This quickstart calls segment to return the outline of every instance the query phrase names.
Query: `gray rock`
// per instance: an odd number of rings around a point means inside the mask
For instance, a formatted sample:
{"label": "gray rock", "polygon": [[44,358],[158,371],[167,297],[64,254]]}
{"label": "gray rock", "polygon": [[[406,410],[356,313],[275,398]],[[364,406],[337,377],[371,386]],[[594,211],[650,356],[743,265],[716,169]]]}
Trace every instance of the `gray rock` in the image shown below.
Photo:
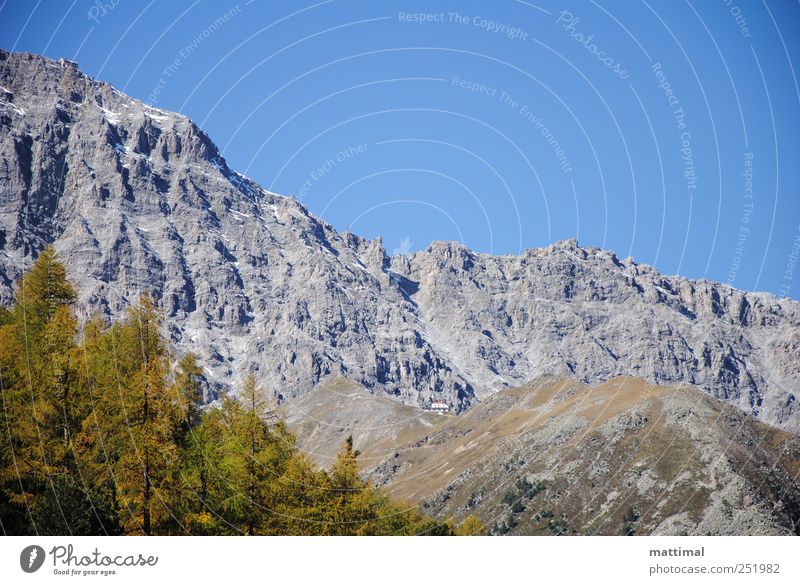
{"label": "gray rock", "polygon": [[746,293],[717,283],[662,276],[650,267],[568,240],[512,258],[477,254],[458,244],[437,242],[424,252],[389,258],[381,242],[338,232],[292,198],[272,194],[230,168],[209,138],[189,118],[148,106],[82,74],[74,63],[27,54],[0,52],[0,303],[10,303],[14,282],[48,242],[55,245],[81,293],[81,303],[114,319],[144,291],[151,291],[163,307],[169,336],[179,352],[195,351],[206,366],[210,400],[224,389],[235,387],[248,369],[255,369],[277,396],[287,399],[307,393],[323,379],[343,377],[416,406],[443,399],[457,412],[501,388],[516,386],[541,374],[572,375],[584,381],[599,381],[626,374],[661,383],[687,382],[783,428],[800,432],[800,418],[793,390],[800,377],[800,304],[763,293]]}

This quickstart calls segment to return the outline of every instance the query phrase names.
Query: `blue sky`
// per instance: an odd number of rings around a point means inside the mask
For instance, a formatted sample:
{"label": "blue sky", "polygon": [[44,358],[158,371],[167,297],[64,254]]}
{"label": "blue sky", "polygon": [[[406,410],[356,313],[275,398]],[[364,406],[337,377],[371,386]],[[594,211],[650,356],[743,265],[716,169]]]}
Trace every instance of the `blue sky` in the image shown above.
{"label": "blue sky", "polygon": [[0,4],[0,47],[77,60],[84,71],[146,102],[190,115],[218,143],[230,165],[277,193],[293,194],[335,226],[370,237],[381,234],[389,252],[422,249],[435,239],[459,240],[477,251],[508,254],[572,237],[658,267],[664,273],[716,280],[741,288],[800,298],[800,163],[800,4],[795,1],[609,1],[383,2],[332,0],[319,2],[71,0],[5,1]]}

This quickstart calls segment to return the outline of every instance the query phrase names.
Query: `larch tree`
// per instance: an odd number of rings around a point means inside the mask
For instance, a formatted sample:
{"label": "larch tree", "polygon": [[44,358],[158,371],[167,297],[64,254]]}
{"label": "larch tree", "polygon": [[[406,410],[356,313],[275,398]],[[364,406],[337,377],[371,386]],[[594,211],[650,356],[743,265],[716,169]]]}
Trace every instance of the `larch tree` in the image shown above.
{"label": "larch tree", "polygon": [[[412,506],[398,503],[360,477],[357,451],[348,437],[329,472],[321,469],[295,449],[295,440],[278,410],[252,373],[247,375],[238,397],[224,395],[216,404],[202,407],[203,369],[197,357],[189,353],[176,363],[162,334],[162,317],[150,295],[143,295],[122,320],[110,325],[101,316],[77,320],[73,311],[76,294],[52,248],[46,248],[18,285],[12,307],[0,309],[0,437],[0,526],[6,534],[42,534],[451,534],[450,524],[425,517]],[[473,532],[480,528],[466,522],[460,529]]]}
{"label": "larch tree", "polygon": [[457,536],[485,536],[489,534],[489,531],[486,525],[480,519],[473,515],[469,515],[464,520],[454,531]]}
{"label": "larch tree", "polygon": [[276,532],[288,535],[316,535],[324,533],[326,524],[325,517],[330,489],[329,477],[325,471],[319,469],[305,454],[296,453],[288,460],[283,474],[279,480],[277,487],[276,500],[282,527]]}
{"label": "larch tree", "polygon": [[77,295],[68,280],[65,267],[58,260],[52,246],[42,251],[30,270],[24,275],[15,291],[14,306],[4,314],[1,334],[3,350],[0,354],[0,382],[3,392],[3,404],[6,420],[7,448],[14,462],[15,487],[10,495],[11,500],[35,510],[43,499],[57,497],[55,478],[74,471],[75,466],[73,438],[80,427],[83,404],[75,366],[75,336],[78,327],[71,307]]}
{"label": "larch tree", "polygon": [[327,504],[328,532],[333,535],[341,535],[360,534],[368,523],[375,519],[375,500],[373,491],[369,483],[361,478],[359,466],[357,459],[361,453],[354,448],[352,436],[348,436],[339,452],[335,461],[329,473],[330,479],[330,491]]}
{"label": "larch tree", "polygon": [[280,520],[275,512],[278,506],[279,480],[290,457],[294,446],[294,437],[290,434],[272,402],[257,382],[254,374],[250,373],[246,377],[242,390],[237,399],[225,397],[220,408],[222,451],[223,455],[220,467],[225,485],[219,507],[226,522],[238,526],[243,533],[251,535],[259,533],[274,534],[280,530]]}
{"label": "larch tree", "polygon": [[170,356],[161,334],[161,317],[151,297],[145,294],[141,298],[138,305],[130,308],[125,322],[116,324],[104,333],[100,351],[107,354],[97,357],[110,369],[111,377],[104,373],[98,405],[101,415],[95,422],[97,428],[92,431],[102,434],[96,440],[101,441],[113,476],[121,521],[126,532],[152,534],[160,524],[173,521],[167,501],[174,478],[174,468],[178,465],[177,422],[181,419],[179,402],[169,391]]}

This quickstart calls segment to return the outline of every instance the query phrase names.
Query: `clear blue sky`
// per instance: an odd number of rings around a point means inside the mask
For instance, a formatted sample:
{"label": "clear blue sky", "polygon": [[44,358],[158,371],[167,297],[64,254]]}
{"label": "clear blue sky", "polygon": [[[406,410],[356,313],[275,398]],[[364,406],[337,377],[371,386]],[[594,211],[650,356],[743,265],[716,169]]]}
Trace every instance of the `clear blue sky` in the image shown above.
{"label": "clear blue sky", "polygon": [[190,115],[218,143],[230,165],[277,193],[297,195],[310,209],[336,226],[370,237],[381,234],[389,251],[423,249],[434,239],[460,240],[477,251],[507,254],[571,237],[656,266],[659,270],[800,298],[800,265],[790,264],[800,247],[800,4],[794,0],[763,2],[737,0],[552,2],[548,0],[475,2],[366,1],[278,2],[261,0],[154,2],[127,0],[5,0],[0,7],[0,47],[77,60],[84,71],[148,103]]}

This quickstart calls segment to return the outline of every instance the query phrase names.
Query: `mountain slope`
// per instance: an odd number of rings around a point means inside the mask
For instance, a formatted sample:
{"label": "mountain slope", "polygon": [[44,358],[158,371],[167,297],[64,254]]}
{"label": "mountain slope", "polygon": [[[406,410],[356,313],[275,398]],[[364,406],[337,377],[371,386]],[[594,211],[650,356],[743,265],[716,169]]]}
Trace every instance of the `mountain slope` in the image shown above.
{"label": "mountain slope", "polygon": [[542,377],[519,388],[501,390],[457,416],[421,411],[373,394],[342,378],[320,386],[300,399],[286,405],[288,423],[298,437],[298,447],[322,465],[328,467],[346,436],[352,436],[363,464],[372,480],[396,497],[420,505],[428,513],[461,521],[468,515],[478,515],[499,534],[723,534],[746,535],[800,533],[800,437],[762,423],[691,386],[651,385],[639,379],[619,377],[600,384],[584,385],[572,378]]}
{"label": "mountain slope", "polygon": [[0,299],[9,302],[12,283],[45,244],[53,241],[84,301],[113,316],[148,289],[162,302],[172,340],[180,351],[195,350],[210,367],[207,375],[215,392],[237,380],[247,368],[259,369],[266,383],[286,397],[309,390],[324,376],[342,373],[371,386],[379,384],[407,401],[424,400],[441,393],[450,404],[466,405],[473,395],[468,383],[447,364],[418,332],[414,307],[386,269],[387,258],[379,241],[370,242],[349,234],[339,234],[294,200],[269,193],[229,168],[207,136],[183,116],[151,108],[81,74],[71,62],[55,62],[33,55],[0,53],[0,243]]}
{"label": "mountain slope", "polygon": [[372,463],[372,478],[396,496],[422,505],[426,512],[459,520],[470,514],[478,515],[499,534],[722,534],[745,535],[800,533],[800,439],[794,434],[765,425],[692,387],[653,386],[637,379],[623,378],[588,387],[570,379],[546,377],[521,388],[502,390],[458,417],[441,417],[439,423],[408,435],[406,445],[393,449],[381,441],[364,443],[364,458]]}
{"label": "mountain slope", "polygon": [[321,381],[344,376],[369,389],[417,406],[443,399],[457,412],[501,389],[522,384],[541,374],[573,375],[590,382],[627,374],[662,383],[688,382],[784,428],[800,432],[800,415],[793,391],[800,377],[800,306],[794,301],[757,293],[745,293],[719,284],[662,276],[649,267],[568,241],[511,258],[476,254],[455,243],[434,243],[427,251],[389,259],[381,243],[334,230],[293,199],[270,193],[229,168],[209,138],[186,117],[150,107],[82,74],[75,64],[27,54],[0,52],[0,302],[9,301],[14,281],[47,243],[55,244],[85,302],[113,318],[143,290],[151,290],[163,305],[170,337],[179,351],[196,351],[208,365],[209,399],[234,384],[252,367],[281,398],[303,397]]}

